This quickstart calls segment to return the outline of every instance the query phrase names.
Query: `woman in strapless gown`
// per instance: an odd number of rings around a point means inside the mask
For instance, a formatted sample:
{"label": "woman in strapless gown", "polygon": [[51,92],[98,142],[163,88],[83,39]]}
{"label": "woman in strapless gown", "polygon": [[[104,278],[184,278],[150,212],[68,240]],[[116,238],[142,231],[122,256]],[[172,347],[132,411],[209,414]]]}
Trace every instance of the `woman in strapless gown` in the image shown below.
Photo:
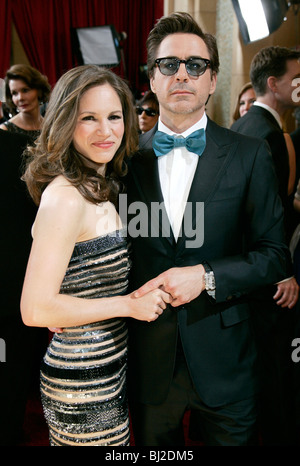
{"label": "woman in strapless gown", "polygon": [[[75,443],[90,445],[127,445],[129,441],[129,430],[126,385],[127,328],[124,319],[109,319],[104,321],[81,326],[65,328],[63,332],[54,335],[43,361],[41,371],[41,393],[45,417],[50,428],[50,438],[53,445],[71,445]],[[130,264],[124,229],[101,237],[76,244],[61,289],[61,293],[88,299],[112,296],[125,293],[127,287]]]}
{"label": "woman in strapless gown", "polygon": [[52,93],[38,144],[28,149],[29,160],[24,176],[29,192],[39,208],[32,230],[33,241],[22,292],[21,307],[24,324],[51,328],[55,333],[41,364],[41,397],[50,435],[50,446],[126,446],[130,444],[129,420],[126,387],[127,353],[127,330],[126,321],[128,317],[150,322],[160,317],[171,297],[158,289],[138,299],[131,293],[127,294],[130,259],[126,233],[116,209],[121,177],[126,171],[125,158],[136,149],[137,137],[136,118],[131,95],[127,85],[113,73],[93,65],[85,65],[71,70],[61,77]]}

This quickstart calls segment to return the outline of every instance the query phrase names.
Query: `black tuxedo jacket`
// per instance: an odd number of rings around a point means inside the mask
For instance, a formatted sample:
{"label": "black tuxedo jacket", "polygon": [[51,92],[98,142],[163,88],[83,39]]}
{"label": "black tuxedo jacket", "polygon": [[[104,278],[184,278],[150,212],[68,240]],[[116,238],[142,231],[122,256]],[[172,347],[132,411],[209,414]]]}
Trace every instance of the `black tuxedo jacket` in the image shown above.
{"label": "black tuxedo jacket", "polygon": [[285,208],[288,197],[289,161],[288,152],[282,130],[274,117],[268,110],[256,105],[252,105],[248,112],[242,117],[237,120],[231,127],[231,129],[245,135],[251,136],[263,139],[267,141],[270,147],[278,182],[279,193]]}
{"label": "black tuxedo jacket", "polygon": [[[256,354],[251,327],[249,323],[248,293],[265,285],[274,283],[287,276],[289,252],[283,241],[282,205],[277,192],[276,178],[270,153],[265,142],[243,136],[223,128],[208,120],[205,151],[199,159],[188,200],[194,207],[192,222],[183,228],[182,237],[176,242],[166,225],[159,221],[157,210],[153,206],[162,205],[163,201],[159,180],[157,159],[151,147],[151,137],[156,128],[142,136],[139,152],[130,160],[128,180],[128,200],[129,206],[147,210],[148,227],[144,226],[142,235],[132,234],[131,222],[136,222],[136,216],[133,212],[127,219],[131,239],[133,264],[131,278],[131,288],[135,289],[160,273],[172,267],[190,266],[207,261],[214,271],[216,282],[216,299],[212,300],[205,291],[195,300],[176,309],[169,306],[155,322],[149,323],[133,320],[129,320],[129,374],[130,394],[142,402],[156,404],[164,401],[174,369],[177,338],[180,336],[190,372],[197,391],[204,402],[212,407],[247,398],[257,390],[256,367]],[[204,227],[204,240],[202,245],[196,248],[187,246],[199,224]],[[196,202],[204,203],[204,217],[196,208]],[[159,235],[155,229],[159,223]]]}
{"label": "black tuxedo jacket", "polygon": [[295,187],[295,191],[296,191],[298,183],[300,176],[300,127],[297,128],[297,129],[290,134],[291,138],[295,148],[296,156],[296,174]]}

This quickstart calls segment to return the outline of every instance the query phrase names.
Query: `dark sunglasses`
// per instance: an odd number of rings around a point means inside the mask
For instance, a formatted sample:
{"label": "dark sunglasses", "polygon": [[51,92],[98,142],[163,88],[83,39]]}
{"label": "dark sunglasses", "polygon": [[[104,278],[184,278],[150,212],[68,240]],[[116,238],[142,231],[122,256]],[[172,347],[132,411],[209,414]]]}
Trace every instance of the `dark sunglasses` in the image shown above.
{"label": "dark sunglasses", "polygon": [[155,60],[155,62],[159,69],[162,74],[167,76],[171,76],[177,73],[179,69],[181,63],[184,63],[186,68],[187,73],[192,76],[200,76],[204,74],[206,70],[210,65],[210,60],[203,58],[190,58],[187,60],[181,60],[177,58],[171,58],[159,58]]}
{"label": "dark sunglasses", "polygon": [[138,106],[137,105],[136,110],[137,114],[140,115],[144,112],[145,112],[147,116],[152,117],[156,116],[159,113],[153,109],[149,108],[145,108]]}

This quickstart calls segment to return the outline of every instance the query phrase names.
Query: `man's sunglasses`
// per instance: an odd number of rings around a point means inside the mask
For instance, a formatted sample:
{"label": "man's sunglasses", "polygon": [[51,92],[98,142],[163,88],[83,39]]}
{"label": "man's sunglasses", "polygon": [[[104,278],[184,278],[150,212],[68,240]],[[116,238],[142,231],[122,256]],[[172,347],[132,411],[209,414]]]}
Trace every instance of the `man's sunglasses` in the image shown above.
{"label": "man's sunglasses", "polygon": [[171,76],[177,73],[179,69],[181,63],[184,63],[186,68],[187,73],[192,76],[200,76],[204,74],[206,70],[210,65],[210,60],[203,58],[190,58],[187,60],[181,60],[177,58],[159,58],[154,61],[162,74],[167,76]]}
{"label": "man's sunglasses", "polygon": [[147,116],[152,117],[156,116],[159,113],[153,109],[149,108],[145,108],[138,106],[137,105],[136,110],[137,114],[140,115],[144,112],[145,112]]}

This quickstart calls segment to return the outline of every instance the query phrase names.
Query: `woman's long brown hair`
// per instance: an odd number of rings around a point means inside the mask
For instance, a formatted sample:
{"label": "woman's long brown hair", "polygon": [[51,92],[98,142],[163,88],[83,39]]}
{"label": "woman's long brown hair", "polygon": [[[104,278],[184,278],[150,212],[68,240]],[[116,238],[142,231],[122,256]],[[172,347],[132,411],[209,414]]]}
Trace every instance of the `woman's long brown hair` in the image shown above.
{"label": "woman's long brown hair", "polygon": [[[116,203],[116,199],[120,188],[120,178],[126,174],[127,168],[124,158],[129,156],[138,149],[138,134],[135,111],[131,91],[125,82],[111,71],[95,65],[83,65],[70,70],[62,76],[54,87],[45,116],[41,133],[34,146],[29,147],[25,154],[27,158],[26,169],[23,178],[26,183],[30,194],[34,201],[38,205],[44,190],[51,181],[59,175],[63,175],[71,184],[75,186],[88,201],[97,204],[106,200]],[[87,159],[73,147],[73,136],[77,120],[80,98],[90,88],[108,83],[119,96],[122,106],[124,122],[124,134],[121,144],[112,161],[107,164],[105,178],[96,172],[99,166]]]}

